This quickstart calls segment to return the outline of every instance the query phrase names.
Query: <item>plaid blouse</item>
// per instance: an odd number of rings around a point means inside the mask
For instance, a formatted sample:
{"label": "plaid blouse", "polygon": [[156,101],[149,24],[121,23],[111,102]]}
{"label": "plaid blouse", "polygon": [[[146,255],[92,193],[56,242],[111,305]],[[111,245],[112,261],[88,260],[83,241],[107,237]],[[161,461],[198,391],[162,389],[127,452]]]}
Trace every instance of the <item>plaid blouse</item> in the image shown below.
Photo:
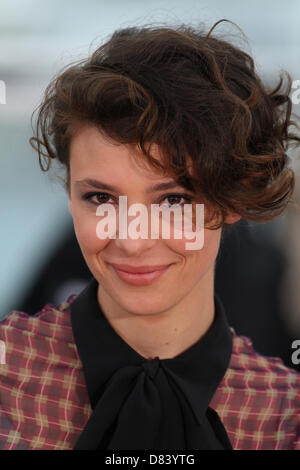
{"label": "plaid blouse", "polygon": [[[0,450],[71,450],[74,446],[92,412],[87,392],[81,361],[78,354],[71,325],[70,306],[76,295],[72,295],[63,303],[55,307],[49,303],[39,312],[32,316],[22,312],[12,311],[0,323]],[[216,410],[224,425],[233,448],[237,450],[300,450],[300,374],[284,365],[281,359],[265,357],[255,352],[251,340],[246,337],[237,335],[231,327],[233,335],[233,350],[228,368],[209,405]]]}

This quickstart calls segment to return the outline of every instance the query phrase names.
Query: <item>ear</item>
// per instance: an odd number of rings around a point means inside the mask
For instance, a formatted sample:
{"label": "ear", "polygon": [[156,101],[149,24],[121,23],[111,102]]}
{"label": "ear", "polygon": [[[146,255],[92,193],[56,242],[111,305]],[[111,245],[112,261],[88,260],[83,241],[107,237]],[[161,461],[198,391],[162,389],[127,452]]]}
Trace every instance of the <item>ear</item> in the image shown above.
{"label": "ear", "polygon": [[241,217],[240,215],[233,212],[229,212],[227,216],[226,215],[225,223],[230,224],[232,224],[236,222],[241,219]]}

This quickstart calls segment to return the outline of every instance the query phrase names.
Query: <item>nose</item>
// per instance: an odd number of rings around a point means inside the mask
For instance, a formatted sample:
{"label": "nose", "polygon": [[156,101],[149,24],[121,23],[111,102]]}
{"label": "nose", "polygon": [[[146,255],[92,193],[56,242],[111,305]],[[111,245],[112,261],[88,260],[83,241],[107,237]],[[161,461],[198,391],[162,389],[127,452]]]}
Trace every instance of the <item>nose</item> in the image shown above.
{"label": "nose", "polygon": [[[127,256],[134,255],[142,255],[143,251],[148,250],[153,247],[158,240],[157,238],[151,238],[151,221],[150,214],[145,212],[142,216],[140,215],[139,221],[138,225],[134,220],[136,216],[128,216],[128,222],[127,229],[121,229],[121,228],[118,222],[117,226],[117,230],[116,237],[114,240],[115,246],[123,251]],[[134,222],[133,226],[129,225]],[[120,231],[122,232],[120,237]],[[139,234],[139,237],[136,236]]]}
{"label": "nose", "polygon": [[129,256],[136,255],[142,255],[143,252],[153,247],[158,240],[149,238],[147,239],[137,238],[139,239],[134,239],[129,237],[125,239],[120,239],[117,235],[117,238],[113,240],[113,242],[118,249],[122,250],[125,254]]}

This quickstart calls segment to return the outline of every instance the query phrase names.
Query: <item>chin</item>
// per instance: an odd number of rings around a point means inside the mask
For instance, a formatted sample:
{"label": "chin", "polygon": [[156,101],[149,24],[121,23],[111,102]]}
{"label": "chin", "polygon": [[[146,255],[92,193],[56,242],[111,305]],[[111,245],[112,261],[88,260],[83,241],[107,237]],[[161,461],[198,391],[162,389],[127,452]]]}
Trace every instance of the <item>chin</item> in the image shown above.
{"label": "chin", "polygon": [[151,315],[157,315],[161,314],[170,308],[172,306],[164,302],[164,304],[158,303],[155,302],[154,304],[150,302],[148,305],[146,303],[141,305],[141,302],[125,302],[123,303],[119,302],[119,303],[123,309],[127,311],[134,315],[144,316]]}
{"label": "chin", "polygon": [[105,287],[106,291],[117,303],[124,310],[133,314],[142,316],[147,315],[154,315],[159,314],[167,310],[173,306],[175,302],[172,302],[172,299],[166,298],[165,292],[163,295],[158,293],[158,290],[151,286],[151,289],[147,292],[143,289],[135,292],[127,290],[128,289],[120,290],[110,289]]}

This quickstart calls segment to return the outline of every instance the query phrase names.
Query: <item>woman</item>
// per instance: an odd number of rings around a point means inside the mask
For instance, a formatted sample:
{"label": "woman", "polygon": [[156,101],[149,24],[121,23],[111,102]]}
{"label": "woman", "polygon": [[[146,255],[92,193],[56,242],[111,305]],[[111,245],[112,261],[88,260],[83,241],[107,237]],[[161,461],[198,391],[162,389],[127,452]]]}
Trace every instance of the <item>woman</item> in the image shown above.
{"label": "woman", "polygon": [[[275,90],[269,92],[257,77],[253,61],[249,55],[225,41],[184,25],[177,28],[129,28],[119,30],[87,59],[69,66],[50,82],[40,107],[32,144],[39,153],[41,168],[46,171],[54,157],[66,168],[66,186],[77,239],[92,278],[86,289],[58,306],[47,305],[32,318],[22,312],[11,312],[1,323],[1,340],[6,344],[6,363],[1,366],[1,406],[0,441],[3,449],[299,449],[300,377],[276,358],[267,358],[255,353],[250,339],[238,336],[228,324],[222,303],[214,291],[214,269],[222,235],[242,218],[255,221],[271,220],[282,213],[292,199],[294,175],[288,164],[286,151],[291,142],[300,141],[291,131],[290,81],[283,91],[283,79]],[[153,204],[162,209],[159,229],[150,233],[150,210]],[[175,214],[183,216],[189,232],[175,222]],[[129,208],[138,203],[141,217],[137,220]],[[169,236],[162,236],[163,221],[170,230]],[[174,215],[167,221],[172,207]]]}

